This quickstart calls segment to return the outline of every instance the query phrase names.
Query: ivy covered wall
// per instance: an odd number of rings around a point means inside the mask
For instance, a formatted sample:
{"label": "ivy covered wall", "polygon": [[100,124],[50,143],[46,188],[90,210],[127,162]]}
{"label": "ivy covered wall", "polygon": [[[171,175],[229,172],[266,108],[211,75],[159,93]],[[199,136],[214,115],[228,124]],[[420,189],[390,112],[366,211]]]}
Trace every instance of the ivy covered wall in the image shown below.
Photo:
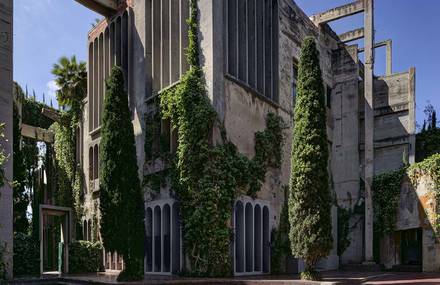
{"label": "ivy covered wall", "polygon": [[[251,158],[239,153],[236,146],[228,140],[226,130],[218,118],[215,110],[207,96],[203,70],[199,63],[197,0],[191,0],[191,15],[189,21],[189,46],[187,54],[190,70],[183,76],[178,84],[161,92],[157,108],[160,112],[147,115],[146,129],[145,150],[147,160],[160,158],[166,161],[169,166],[166,173],[148,173],[144,178],[144,183],[150,191],[157,192],[167,176],[171,177],[171,189],[179,199],[183,228],[183,238],[186,260],[186,274],[194,276],[227,276],[232,274],[232,259],[230,248],[233,236],[230,224],[233,203],[238,195],[256,196],[265,180],[267,168],[279,168],[281,163],[281,149],[283,142],[283,122],[278,115],[269,112],[266,116],[266,129],[255,134],[255,156]],[[178,135],[178,145],[175,154],[169,152],[170,147],[160,134],[160,120],[170,120]],[[212,135],[214,131],[219,131],[221,140],[218,144],[213,141]]]}

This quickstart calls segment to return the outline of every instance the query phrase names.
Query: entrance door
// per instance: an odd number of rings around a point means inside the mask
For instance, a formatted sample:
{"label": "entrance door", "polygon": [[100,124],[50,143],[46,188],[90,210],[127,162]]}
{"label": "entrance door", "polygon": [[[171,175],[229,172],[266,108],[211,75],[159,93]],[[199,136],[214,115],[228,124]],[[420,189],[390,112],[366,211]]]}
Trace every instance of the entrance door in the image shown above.
{"label": "entrance door", "polygon": [[401,232],[401,264],[406,265],[422,265],[422,229],[418,228],[419,229],[414,229],[406,230]]}

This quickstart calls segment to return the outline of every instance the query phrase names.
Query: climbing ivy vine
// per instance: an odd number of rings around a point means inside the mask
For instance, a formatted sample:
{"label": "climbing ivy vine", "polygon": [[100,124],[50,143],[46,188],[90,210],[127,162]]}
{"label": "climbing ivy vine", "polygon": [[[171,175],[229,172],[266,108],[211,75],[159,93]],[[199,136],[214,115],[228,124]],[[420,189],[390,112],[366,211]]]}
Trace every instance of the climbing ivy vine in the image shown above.
{"label": "climbing ivy vine", "polygon": [[[207,96],[203,72],[199,64],[199,53],[197,29],[197,0],[190,0],[191,11],[189,21],[189,46],[187,52],[187,57],[190,68],[183,76],[178,84],[161,92],[159,99],[160,113],[147,115],[147,131],[145,149],[147,161],[160,157],[171,163],[167,173],[144,176],[144,182],[154,191],[160,191],[160,185],[168,174],[171,178],[171,189],[179,198],[183,229],[183,241],[189,269],[188,275],[213,277],[230,275],[232,270],[230,251],[232,231],[228,223],[231,218],[232,208],[235,198],[242,193],[255,197],[265,179],[265,175],[268,167],[279,167],[281,163],[281,151],[283,138],[282,131],[283,126],[281,118],[275,114],[269,113],[266,118],[266,130],[255,133],[255,156],[252,160],[238,152],[236,146],[227,139],[226,131],[217,118],[217,114]],[[160,119],[169,120],[178,133],[178,145],[175,155],[167,154],[169,147],[162,139],[158,146],[154,144],[154,137],[160,137]],[[212,134],[215,127],[220,130],[222,143],[216,146],[212,141]]]}
{"label": "climbing ivy vine", "polygon": [[373,194],[374,232],[380,236],[391,233],[393,233],[396,220],[396,210],[398,206],[399,196],[401,188],[402,179],[406,171],[406,168],[402,168],[395,171],[388,172],[374,177],[373,184],[374,193]]}
{"label": "climbing ivy vine", "polygon": [[439,236],[440,232],[440,211],[439,207],[440,203],[440,154],[435,154],[415,164],[414,164],[409,167],[407,173],[410,180],[413,186],[416,187],[418,184],[421,176],[426,175],[430,177],[433,184],[434,190],[434,198],[436,202],[437,206],[434,213],[427,213],[428,218],[430,221],[437,236]]}

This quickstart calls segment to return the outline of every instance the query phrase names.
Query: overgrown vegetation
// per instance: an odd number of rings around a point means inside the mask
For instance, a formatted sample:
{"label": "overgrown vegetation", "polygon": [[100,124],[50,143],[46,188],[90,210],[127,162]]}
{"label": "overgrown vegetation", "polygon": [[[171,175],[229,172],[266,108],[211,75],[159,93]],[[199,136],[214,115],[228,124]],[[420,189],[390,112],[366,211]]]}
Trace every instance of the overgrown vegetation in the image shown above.
{"label": "overgrown vegetation", "polygon": [[[189,23],[189,47],[187,53],[190,69],[181,79],[180,83],[160,93],[160,107],[162,119],[171,121],[178,134],[178,146],[171,170],[172,189],[179,197],[183,229],[183,241],[189,269],[188,275],[213,277],[231,275],[230,243],[233,234],[227,222],[231,219],[232,205],[238,194],[245,194],[255,196],[264,181],[267,167],[277,167],[281,164],[282,123],[280,118],[273,114],[268,114],[266,120],[266,130],[256,134],[255,156],[252,160],[239,153],[234,145],[227,140],[225,130],[217,118],[217,114],[206,95],[205,83],[202,69],[199,64],[199,53],[197,29],[197,0],[192,0]],[[219,145],[213,145],[211,136],[214,128],[220,129],[223,142]],[[147,139],[146,151],[147,157],[154,158],[151,140]],[[151,182],[151,177],[145,177],[146,183]],[[157,133],[153,127],[152,136]]]}
{"label": "overgrown vegetation", "polygon": [[144,249],[144,226],[143,222],[144,216],[143,201],[138,174],[134,133],[128,103],[128,96],[124,89],[124,82],[123,71],[118,67],[114,67],[109,78],[106,83],[106,92],[102,125],[101,130],[100,157],[100,199],[101,221],[101,234],[105,248],[109,251],[117,251],[123,255],[126,268],[118,275],[118,280],[139,280],[143,278],[142,265]]}
{"label": "overgrown vegetation", "polygon": [[[2,144],[0,144],[0,188],[4,186],[6,182],[5,180],[4,171],[4,165],[7,159],[7,156],[5,152]],[[6,277],[6,263],[4,260],[4,254],[6,250],[6,246],[5,245],[0,243],[0,280],[4,280]],[[5,124],[0,122],[0,140],[3,144],[5,138],[4,131]],[[1,228],[1,223],[0,226]]]}
{"label": "overgrown vegetation", "polygon": [[286,273],[287,258],[291,255],[289,236],[290,227],[289,223],[288,210],[288,194],[289,190],[288,185],[284,187],[285,198],[280,215],[280,219],[278,229],[273,229],[272,233],[271,258],[271,274],[279,274]]}
{"label": "overgrown vegetation", "polygon": [[313,269],[319,259],[328,255],[332,247],[331,218],[331,197],[329,188],[328,165],[328,147],[326,129],[326,111],[322,76],[320,68],[319,55],[314,39],[309,37],[304,40],[301,51],[298,74],[298,93],[294,110],[294,123],[292,149],[289,205],[290,235],[291,247],[293,255],[303,259],[306,265],[305,271],[300,277],[304,279],[316,279],[317,275]]}
{"label": "overgrown vegetation", "polygon": [[102,255],[103,249],[102,245],[99,241],[94,243],[89,241],[80,240],[69,243],[69,273],[90,273],[104,270],[102,267],[103,265]]}
{"label": "overgrown vegetation", "polygon": [[437,236],[440,236],[440,210],[438,206],[440,203],[440,153],[431,156],[418,163],[411,165],[408,169],[407,173],[413,186],[416,187],[418,184],[421,176],[426,175],[430,177],[432,181],[434,190],[434,196],[437,206],[434,213],[427,213],[428,218]]}
{"label": "overgrown vegetation", "polygon": [[30,235],[18,232],[14,234],[14,241],[13,245],[14,249],[13,262],[14,266],[13,267],[14,277],[30,276],[35,276],[39,275],[40,271],[40,260],[39,243]]}
{"label": "overgrown vegetation", "polygon": [[400,194],[402,179],[406,173],[406,168],[402,168],[397,170],[384,173],[374,177],[373,184],[374,194],[373,192],[374,233],[379,236],[392,233],[394,230],[396,219],[396,211],[398,204]]}

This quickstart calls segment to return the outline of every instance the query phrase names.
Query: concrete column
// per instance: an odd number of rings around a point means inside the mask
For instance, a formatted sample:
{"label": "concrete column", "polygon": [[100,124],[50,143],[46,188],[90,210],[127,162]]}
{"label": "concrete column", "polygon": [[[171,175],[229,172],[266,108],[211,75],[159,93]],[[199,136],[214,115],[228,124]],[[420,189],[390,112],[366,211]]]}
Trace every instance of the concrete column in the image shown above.
{"label": "concrete column", "polygon": [[372,193],[372,184],[374,173],[374,118],[373,95],[374,88],[373,85],[374,80],[373,76],[374,70],[374,15],[373,0],[364,0],[364,5],[365,9],[364,14],[365,51],[365,70],[364,74],[365,117],[364,121],[365,127],[365,162],[364,169],[365,191],[365,252],[364,256],[365,262],[373,262],[373,216]]}
{"label": "concrete column", "polygon": [[[13,178],[13,83],[13,0],[2,0],[0,3],[0,123],[5,123],[5,139],[0,140],[1,146],[9,157],[4,167],[5,180],[11,182]],[[6,278],[11,279],[13,275],[13,195],[11,185],[7,182],[0,190],[0,245],[5,247],[5,251],[3,254],[3,260],[6,264]]]}
{"label": "concrete column", "polygon": [[388,40],[386,46],[386,75],[388,76],[392,75],[392,40]]}

